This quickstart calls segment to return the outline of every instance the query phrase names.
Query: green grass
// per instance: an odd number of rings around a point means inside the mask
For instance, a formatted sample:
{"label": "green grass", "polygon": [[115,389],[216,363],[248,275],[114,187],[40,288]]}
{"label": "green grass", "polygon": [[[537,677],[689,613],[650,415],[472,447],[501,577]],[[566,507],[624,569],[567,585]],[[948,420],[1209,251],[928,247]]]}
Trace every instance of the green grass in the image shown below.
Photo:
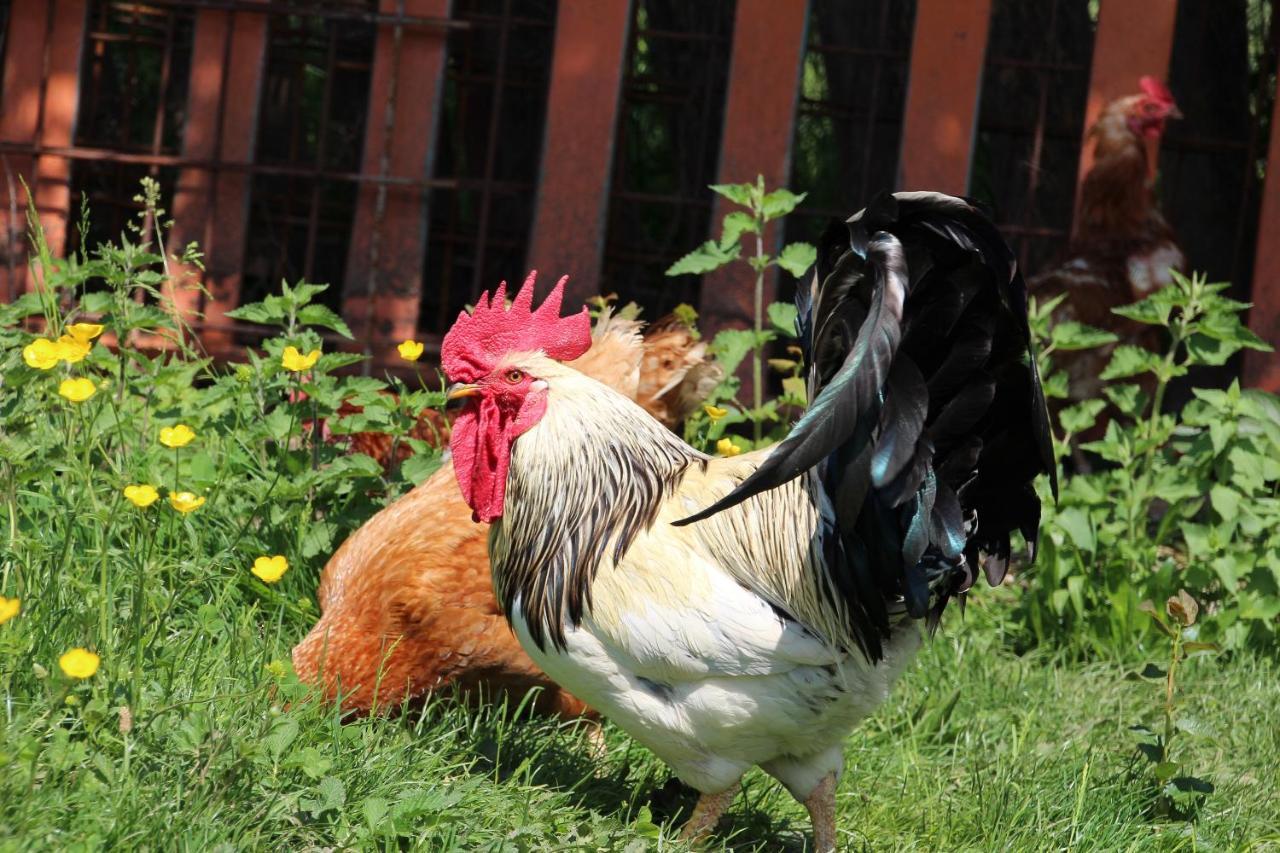
{"label": "green grass", "polygon": [[[175,602],[172,626],[147,650],[143,699],[127,735],[120,731],[118,709],[129,692],[130,664],[105,657],[99,674],[72,687],[56,674],[56,655],[81,637],[36,608],[0,627],[4,725],[0,753],[0,847],[15,849],[169,847],[195,849],[344,847],[450,849],[676,849],[674,829],[693,801],[650,754],[610,727],[607,758],[595,759],[579,728],[437,698],[424,711],[344,723],[332,709],[307,702],[291,676],[278,677],[269,668],[309,626],[307,614],[286,604],[242,600],[201,610],[212,590],[189,584]],[[1280,731],[1273,712],[1280,700],[1276,663],[1252,658],[1194,662],[1186,674],[1184,712],[1201,720],[1209,736],[1185,742],[1184,760],[1218,785],[1194,822],[1158,822],[1126,728],[1155,712],[1160,686],[1125,678],[1126,667],[1109,664],[1067,664],[1040,653],[1018,656],[1007,650],[998,625],[1004,605],[990,599],[963,621],[951,617],[887,704],[848,740],[839,821],[846,845],[856,849],[1237,849],[1280,844]],[[732,849],[806,849],[808,824],[802,809],[768,778],[753,772],[713,843]],[[295,585],[310,585],[310,572],[296,572]]]}

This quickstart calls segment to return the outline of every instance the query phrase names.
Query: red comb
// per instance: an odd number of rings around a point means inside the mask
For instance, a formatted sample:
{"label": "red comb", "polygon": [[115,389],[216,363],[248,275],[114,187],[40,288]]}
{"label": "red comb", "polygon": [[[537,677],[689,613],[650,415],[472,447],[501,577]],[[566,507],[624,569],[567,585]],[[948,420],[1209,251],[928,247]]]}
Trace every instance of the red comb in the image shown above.
{"label": "red comb", "polygon": [[461,312],[442,342],[441,355],[442,367],[451,381],[473,382],[491,371],[498,360],[508,352],[544,351],[548,357],[567,362],[583,354],[591,345],[590,317],[586,307],[579,313],[564,318],[559,317],[567,275],[562,277],[537,310],[531,310],[536,272],[531,270],[509,310],[505,307],[506,281],[502,282],[492,297],[483,293],[471,313]]}
{"label": "red comb", "polygon": [[1140,87],[1143,93],[1149,98],[1163,104],[1170,105],[1175,103],[1172,94],[1165,84],[1155,77],[1149,76],[1143,76],[1140,80]]}

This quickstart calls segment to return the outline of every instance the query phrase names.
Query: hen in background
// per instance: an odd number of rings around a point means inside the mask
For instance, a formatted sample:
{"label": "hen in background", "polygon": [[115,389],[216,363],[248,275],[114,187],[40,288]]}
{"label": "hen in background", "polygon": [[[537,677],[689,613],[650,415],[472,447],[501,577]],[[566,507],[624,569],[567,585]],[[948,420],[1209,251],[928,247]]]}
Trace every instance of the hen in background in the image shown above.
{"label": "hen in background", "polygon": [[[571,718],[584,714],[586,705],[550,681],[529,659],[510,630],[494,598],[487,550],[488,524],[473,524],[471,510],[462,499],[452,465],[446,463],[423,483],[373,517],[343,543],[322,572],[317,596],[323,616],[293,651],[294,667],[302,681],[320,685],[329,700],[341,698],[343,710],[362,713],[398,707],[403,700],[455,685],[464,692],[487,691],[488,695],[509,694],[516,702],[533,687],[543,688],[533,702],[535,711]],[[639,322],[612,314],[607,308],[595,325],[591,348],[573,363],[575,368],[640,404],[666,426],[674,427],[692,411],[719,381],[722,372],[688,324],[670,317],[651,325],[642,339]],[[352,450],[369,454],[388,467],[391,462],[392,438],[379,432],[352,435]],[[431,409],[420,417],[412,435],[433,444],[449,442],[450,422]],[[395,454],[401,460],[412,451],[402,443]]]}
{"label": "hen in background", "polygon": [[1153,150],[1157,150],[1168,120],[1182,117],[1169,90],[1155,78],[1143,77],[1140,82],[1141,93],[1117,99],[1107,105],[1087,136],[1094,143],[1094,164],[1084,178],[1074,232],[1062,264],[1031,279],[1030,292],[1043,302],[1063,294],[1066,298],[1053,313],[1055,322],[1075,321],[1118,335],[1118,343],[1094,349],[1059,353],[1058,360],[1069,376],[1071,400],[1096,398],[1101,388],[1100,376],[1117,344],[1130,344],[1154,350],[1160,343],[1151,328],[1112,313],[1112,309],[1134,302],[1171,283],[1170,270],[1181,270],[1185,258],[1155,200]]}

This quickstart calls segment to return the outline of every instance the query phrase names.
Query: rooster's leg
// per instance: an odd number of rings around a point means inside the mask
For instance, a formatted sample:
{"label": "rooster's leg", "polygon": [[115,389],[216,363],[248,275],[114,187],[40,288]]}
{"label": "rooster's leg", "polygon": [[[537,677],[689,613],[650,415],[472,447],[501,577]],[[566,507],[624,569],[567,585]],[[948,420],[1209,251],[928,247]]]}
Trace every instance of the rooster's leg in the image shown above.
{"label": "rooster's leg", "polygon": [[805,800],[804,804],[811,818],[813,828],[815,853],[833,853],[836,849],[836,803],[835,799],[836,781],[836,774],[829,774],[820,781],[818,785]]}
{"label": "rooster's leg", "polygon": [[725,810],[730,805],[740,788],[740,783],[734,783],[731,787],[721,792],[701,795],[691,815],[681,830],[680,839],[689,842],[700,839],[712,830]]}

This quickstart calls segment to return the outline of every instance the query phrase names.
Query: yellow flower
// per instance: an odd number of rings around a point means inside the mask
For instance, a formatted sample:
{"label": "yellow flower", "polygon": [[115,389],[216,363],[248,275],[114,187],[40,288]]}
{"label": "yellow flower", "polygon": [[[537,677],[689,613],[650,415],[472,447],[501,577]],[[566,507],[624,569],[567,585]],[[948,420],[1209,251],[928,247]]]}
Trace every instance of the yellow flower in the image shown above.
{"label": "yellow flower", "polygon": [[10,599],[0,596],[0,624],[5,623],[18,614],[20,610],[20,600],[16,598]]}
{"label": "yellow flower", "polygon": [[402,359],[412,362],[417,361],[421,356],[424,350],[424,345],[420,342],[412,340],[406,340],[397,346],[398,352]]}
{"label": "yellow flower", "polygon": [[59,658],[59,665],[63,673],[69,677],[79,679],[86,679],[94,675],[98,669],[100,662],[100,656],[86,649],[77,647],[69,650]]}
{"label": "yellow flower", "polygon": [[201,506],[206,502],[206,498],[202,496],[198,496],[188,491],[181,491],[174,493],[170,493],[168,498],[171,505],[174,509],[184,514],[190,513]]}
{"label": "yellow flower", "polygon": [[180,448],[186,446],[196,437],[196,433],[188,426],[184,424],[179,424],[172,427],[165,427],[160,430],[159,439],[164,446],[171,448]]}
{"label": "yellow flower", "polygon": [[705,413],[712,421],[716,421],[724,417],[728,414],[728,410],[708,404],[703,407]]}
{"label": "yellow flower", "polygon": [[148,484],[128,485],[123,490],[124,496],[135,506],[141,508],[145,508],[151,505],[159,498],[159,494],[155,487]]}
{"label": "yellow flower", "polygon": [[93,344],[88,340],[84,340],[68,335],[63,335],[56,341],[55,346],[58,357],[70,364],[77,363],[85,358],[91,350]]}
{"label": "yellow flower", "polygon": [[39,338],[23,348],[23,359],[28,366],[42,370],[48,370],[55,366],[60,358],[57,346],[54,341],[44,338]]}
{"label": "yellow flower", "polygon": [[99,336],[104,331],[104,326],[100,324],[86,323],[81,323],[71,324],[66,330],[73,339],[85,342],[90,341]]}
{"label": "yellow flower", "polygon": [[722,438],[717,442],[716,447],[717,452],[722,456],[727,457],[732,457],[740,454],[742,450],[728,438]]}
{"label": "yellow flower", "polygon": [[59,394],[70,401],[77,403],[83,402],[93,396],[97,389],[93,382],[86,378],[81,377],[62,380],[59,386]]}
{"label": "yellow flower", "polygon": [[311,369],[319,359],[321,354],[320,350],[316,349],[305,355],[301,354],[295,346],[288,346],[283,350],[282,365],[288,370],[294,372],[301,372]]}
{"label": "yellow flower", "polygon": [[254,575],[267,584],[277,583],[289,568],[287,559],[282,554],[270,557],[261,556],[256,559],[251,570]]}

